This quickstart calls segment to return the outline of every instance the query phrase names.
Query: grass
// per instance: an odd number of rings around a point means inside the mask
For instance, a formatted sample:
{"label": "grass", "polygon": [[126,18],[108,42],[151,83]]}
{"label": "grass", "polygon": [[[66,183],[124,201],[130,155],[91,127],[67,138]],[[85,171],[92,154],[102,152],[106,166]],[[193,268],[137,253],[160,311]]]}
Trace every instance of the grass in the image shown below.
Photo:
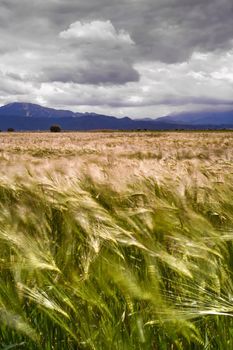
{"label": "grass", "polygon": [[[96,133],[90,141],[90,134],[70,134],[59,136],[28,134],[1,135],[2,147],[0,191],[0,349],[166,349],[233,349],[233,203],[232,135],[223,133],[160,133],[159,137],[151,133],[143,135],[118,133]],[[43,149],[49,149],[49,143],[56,151],[56,155],[43,153]],[[66,158],[65,153],[71,146],[75,156]],[[32,151],[41,149],[42,153],[34,156]],[[94,148],[96,153],[86,152]],[[25,146],[25,136],[29,140]]]}

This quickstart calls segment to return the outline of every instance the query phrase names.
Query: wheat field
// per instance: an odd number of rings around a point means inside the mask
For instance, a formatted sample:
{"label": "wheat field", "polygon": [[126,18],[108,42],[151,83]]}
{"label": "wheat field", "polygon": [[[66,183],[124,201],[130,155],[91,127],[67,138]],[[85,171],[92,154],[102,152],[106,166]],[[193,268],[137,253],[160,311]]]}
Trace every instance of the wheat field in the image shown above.
{"label": "wheat field", "polygon": [[86,133],[0,133],[0,349],[6,349],[137,349],[172,350],[179,349],[233,349],[233,132],[91,132]]}

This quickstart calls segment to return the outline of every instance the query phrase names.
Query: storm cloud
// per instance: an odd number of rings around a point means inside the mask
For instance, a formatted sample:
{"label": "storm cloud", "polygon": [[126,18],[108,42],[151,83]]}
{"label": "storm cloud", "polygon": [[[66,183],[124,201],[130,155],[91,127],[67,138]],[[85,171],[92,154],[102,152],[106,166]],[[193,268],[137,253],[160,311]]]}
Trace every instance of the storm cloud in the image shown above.
{"label": "storm cloud", "polygon": [[87,110],[118,115],[129,115],[133,117],[158,116],[175,111],[196,108],[213,108],[219,107],[229,108],[233,99],[233,29],[232,25],[233,9],[233,0],[143,0],[121,0],[117,1],[101,0],[78,1],[74,0],[1,0],[0,5],[0,77],[1,81],[0,96],[0,103],[19,101],[38,102],[52,107],[69,108],[79,111]]}

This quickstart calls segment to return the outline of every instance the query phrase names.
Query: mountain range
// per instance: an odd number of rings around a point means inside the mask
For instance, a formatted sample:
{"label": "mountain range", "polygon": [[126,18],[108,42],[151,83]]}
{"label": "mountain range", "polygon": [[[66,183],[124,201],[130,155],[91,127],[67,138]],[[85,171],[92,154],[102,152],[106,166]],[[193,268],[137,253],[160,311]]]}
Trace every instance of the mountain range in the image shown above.
{"label": "mountain range", "polygon": [[221,111],[210,111],[188,112],[184,112],[170,116],[167,116],[156,119],[157,123],[158,122],[162,121],[168,123],[177,123],[181,124],[183,123],[187,123],[191,125],[207,125],[220,126],[224,125],[231,126],[233,125],[233,110],[225,110]]}
{"label": "mountain range", "polygon": [[144,129],[153,130],[196,129],[208,129],[233,128],[233,110],[228,111],[196,112],[185,112],[162,117],[155,119],[146,118],[144,119],[132,119],[128,117],[121,118],[93,113],[77,113],[67,110],[60,110],[41,106],[36,104],[15,102],[0,107],[0,129],[3,130],[10,128],[21,131],[31,130],[48,130],[52,124],[58,124],[64,130],[87,130],[110,129],[127,130]]}

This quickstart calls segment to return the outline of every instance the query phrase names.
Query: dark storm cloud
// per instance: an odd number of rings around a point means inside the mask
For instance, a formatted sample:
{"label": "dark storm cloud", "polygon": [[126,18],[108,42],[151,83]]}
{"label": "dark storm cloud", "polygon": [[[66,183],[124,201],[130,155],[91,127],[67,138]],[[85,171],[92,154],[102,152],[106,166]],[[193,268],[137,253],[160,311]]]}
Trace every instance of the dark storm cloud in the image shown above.
{"label": "dark storm cloud", "polygon": [[23,85],[19,82],[19,78],[18,76],[14,76],[16,77],[10,75],[4,74],[0,71],[0,82],[1,80],[0,89],[0,95],[5,95],[3,96],[12,95],[21,95],[25,94],[29,92],[29,88],[25,86],[21,86]]}
{"label": "dark storm cloud", "polygon": [[96,85],[101,84],[112,84],[114,81],[114,84],[124,84],[128,82],[135,82],[139,80],[139,73],[126,63],[122,62],[108,63],[100,61],[94,61],[94,62],[86,64],[86,67],[80,68],[78,64],[67,68],[66,70],[64,66],[61,68],[52,66],[47,68],[44,72],[44,80],[42,76],[42,81],[61,82],[65,83],[69,82],[81,84],[92,84]]}
{"label": "dark storm cloud", "polygon": [[[233,92],[232,62],[233,30],[232,22],[233,14],[233,0],[87,0],[0,0],[0,63],[2,90],[10,96],[11,92],[14,99],[21,91],[28,94],[28,98],[34,101],[37,94],[42,101],[54,101],[52,94],[59,90],[59,98],[72,105],[79,95],[85,95],[83,102],[90,106],[103,106],[103,97],[107,99],[106,105],[117,108],[136,107],[131,111],[137,115],[139,106],[157,106],[161,103],[169,107],[189,104],[221,104],[220,100],[227,101]],[[209,58],[196,58],[195,53],[206,54]],[[93,94],[94,90],[101,87],[99,94]],[[126,112],[121,108],[120,113]]]}
{"label": "dark storm cloud", "polygon": [[132,57],[135,44],[130,37],[128,33],[122,30],[117,31],[110,21],[106,21],[94,20],[96,21],[83,22],[77,21],[73,23],[65,30],[60,32],[59,36],[60,40],[60,47],[63,53],[58,62],[52,62],[52,64],[45,67],[42,79],[49,81],[72,82],[82,84],[124,84],[128,82],[135,82],[139,80],[139,74],[133,67],[133,62]]}
{"label": "dark storm cloud", "polygon": [[[195,50],[202,50],[206,51],[229,48],[233,37],[232,19],[233,15],[233,0],[145,0],[141,1],[135,0],[121,0],[117,1],[101,0],[90,0],[86,1],[80,0],[20,0],[1,1],[0,25],[15,34],[15,41],[27,38],[33,41],[48,41],[54,39],[55,33],[60,32],[76,21],[110,20],[116,29],[125,29],[136,43],[137,51],[136,59],[142,59],[160,60],[166,62],[175,62],[185,60]],[[19,37],[21,32],[25,38]]]}

